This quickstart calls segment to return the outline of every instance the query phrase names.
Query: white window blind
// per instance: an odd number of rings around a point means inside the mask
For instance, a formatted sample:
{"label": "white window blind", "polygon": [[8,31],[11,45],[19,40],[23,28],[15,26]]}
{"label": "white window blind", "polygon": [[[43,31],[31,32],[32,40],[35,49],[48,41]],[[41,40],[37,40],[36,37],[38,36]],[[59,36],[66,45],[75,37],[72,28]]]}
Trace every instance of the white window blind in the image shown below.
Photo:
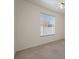
{"label": "white window blind", "polygon": [[55,18],[56,17],[45,14],[41,13],[40,16],[40,36],[50,35],[55,34]]}

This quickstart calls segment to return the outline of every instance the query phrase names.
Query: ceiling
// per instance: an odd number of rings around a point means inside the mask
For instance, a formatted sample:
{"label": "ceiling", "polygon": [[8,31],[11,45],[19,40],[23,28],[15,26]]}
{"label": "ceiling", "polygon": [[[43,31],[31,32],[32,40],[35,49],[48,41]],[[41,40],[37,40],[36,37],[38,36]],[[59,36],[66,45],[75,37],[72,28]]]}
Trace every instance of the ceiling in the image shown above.
{"label": "ceiling", "polygon": [[39,5],[48,9],[52,11],[58,12],[64,14],[65,12],[65,8],[60,8],[58,3],[63,1],[65,0],[27,0],[35,4]]}

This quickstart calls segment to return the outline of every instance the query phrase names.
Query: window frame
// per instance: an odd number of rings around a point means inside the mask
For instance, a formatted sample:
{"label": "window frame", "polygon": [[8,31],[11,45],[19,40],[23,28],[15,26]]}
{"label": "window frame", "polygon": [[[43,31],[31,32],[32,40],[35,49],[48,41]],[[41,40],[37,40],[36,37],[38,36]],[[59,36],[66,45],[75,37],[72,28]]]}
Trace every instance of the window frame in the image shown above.
{"label": "window frame", "polygon": [[[56,16],[51,15],[46,13],[40,12],[40,14],[44,14],[50,16],[55,17],[55,21],[54,28],[55,32],[51,34],[44,35],[40,35],[40,37],[49,36],[56,35]],[[44,30],[44,29],[43,28],[43,30]]]}

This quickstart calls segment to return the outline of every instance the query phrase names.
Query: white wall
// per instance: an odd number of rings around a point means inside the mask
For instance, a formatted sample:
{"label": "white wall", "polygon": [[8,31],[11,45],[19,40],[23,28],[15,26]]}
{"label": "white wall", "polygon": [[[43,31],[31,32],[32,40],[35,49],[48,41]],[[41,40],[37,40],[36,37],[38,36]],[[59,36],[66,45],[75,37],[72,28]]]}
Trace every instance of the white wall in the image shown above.
{"label": "white wall", "polygon": [[[17,51],[28,48],[43,44],[53,41],[61,39],[64,39],[64,16],[60,14],[46,10],[41,7],[34,5],[26,1],[22,0],[16,0],[15,7],[16,5],[15,10],[15,36],[16,46],[15,50]],[[43,37],[40,37],[40,22],[39,24],[40,20],[40,12],[44,12],[51,15],[56,16],[56,35],[47,36]]]}

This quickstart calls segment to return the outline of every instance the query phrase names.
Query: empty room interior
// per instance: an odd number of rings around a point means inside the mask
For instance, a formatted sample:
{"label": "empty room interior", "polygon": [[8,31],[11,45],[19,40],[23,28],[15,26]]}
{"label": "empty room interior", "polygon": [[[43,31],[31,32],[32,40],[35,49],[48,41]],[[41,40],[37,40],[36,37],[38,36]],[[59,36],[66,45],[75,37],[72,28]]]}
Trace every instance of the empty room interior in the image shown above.
{"label": "empty room interior", "polygon": [[14,18],[15,16],[14,25],[14,59],[65,59],[65,24],[64,26],[65,22],[65,1],[63,0],[15,0],[14,7],[15,5],[14,10]]}

